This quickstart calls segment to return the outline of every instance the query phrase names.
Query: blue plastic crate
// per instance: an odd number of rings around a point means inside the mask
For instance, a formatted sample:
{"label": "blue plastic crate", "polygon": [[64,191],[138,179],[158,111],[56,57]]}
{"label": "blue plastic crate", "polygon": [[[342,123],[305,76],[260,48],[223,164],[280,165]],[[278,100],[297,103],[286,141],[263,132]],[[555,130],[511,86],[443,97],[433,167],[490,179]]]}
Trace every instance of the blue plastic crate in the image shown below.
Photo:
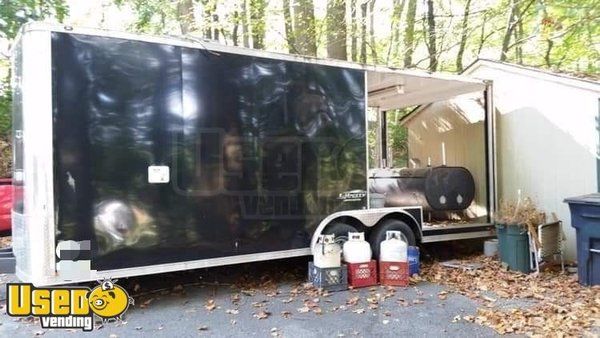
{"label": "blue plastic crate", "polygon": [[321,268],[314,266],[313,262],[309,262],[308,267],[308,279],[315,287],[330,291],[342,291],[348,289],[348,281],[347,266],[345,265],[335,268]]}

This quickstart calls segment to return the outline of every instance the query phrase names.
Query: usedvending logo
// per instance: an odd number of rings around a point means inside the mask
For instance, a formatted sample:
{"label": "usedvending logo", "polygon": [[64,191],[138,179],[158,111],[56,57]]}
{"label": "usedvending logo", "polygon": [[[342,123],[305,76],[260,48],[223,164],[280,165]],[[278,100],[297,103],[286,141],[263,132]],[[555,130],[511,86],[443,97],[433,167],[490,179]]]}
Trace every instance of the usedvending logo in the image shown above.
{"label": "usedvending logo", "polygon": [[98,286],[91,289],[87,287],[71,287],[37,288],[27,283],[7,283],[7,314],[16,317],[27,317],[31,316],[40,318],[42,328],[58,328],[67,329],[79,328],[85,331],[93,331],[94,319],[94,314],[105,322],[111,320],[119,320],[133,302],[133,298],[128,295],[127,291],[110,280],[100,281]]}
{"label": "usedvending logo", "polygon": [[339,194],[338,199],[340,199],[344,201],[359,201],[363,199],[366,195],[366,191],[360,190],[353,190],[351,191],[343,192]]}

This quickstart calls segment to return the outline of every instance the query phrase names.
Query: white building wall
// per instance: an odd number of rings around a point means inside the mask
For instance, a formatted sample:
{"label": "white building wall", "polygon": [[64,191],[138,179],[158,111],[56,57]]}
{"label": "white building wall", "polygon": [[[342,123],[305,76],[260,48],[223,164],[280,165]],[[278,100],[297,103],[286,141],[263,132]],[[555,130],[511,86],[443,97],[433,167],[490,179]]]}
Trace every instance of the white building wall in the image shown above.
{"label": "white building wall", "polygon": [[474,77],[493,80],[495,105],[497,110],[498,188],[498,198],[503,199],[516,199],[520,188],[524,197],[530,197],[548,214],[555,213],[563,223],[563,229],[567,237],[566,250],[567,259],[576,260],[576,246],[575,231],[571,226],[568,205],[563,202],[564,198],[596,192],[598,188],[596,163],[599,139],[598,122],[600,90],[600,83],[595,91],[590,83],[577,84],[578,80],[569,80],[531,70],[525,70],[510,66],[484,62],[478,66],[472,67],[467,74]]}

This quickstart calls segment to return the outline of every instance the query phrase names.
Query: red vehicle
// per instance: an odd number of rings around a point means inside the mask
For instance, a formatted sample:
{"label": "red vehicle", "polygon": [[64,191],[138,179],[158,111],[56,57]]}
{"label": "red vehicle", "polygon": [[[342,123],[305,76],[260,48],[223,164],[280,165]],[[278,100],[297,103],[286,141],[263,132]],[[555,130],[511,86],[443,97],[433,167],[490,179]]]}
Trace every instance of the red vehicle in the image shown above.
{"label": "red vehicle", "polygon": [[4,234],[11,230],[11,220],[12,198],[13,189],[12,184],[12,180],[9,178],[0,179],[0,234]]}

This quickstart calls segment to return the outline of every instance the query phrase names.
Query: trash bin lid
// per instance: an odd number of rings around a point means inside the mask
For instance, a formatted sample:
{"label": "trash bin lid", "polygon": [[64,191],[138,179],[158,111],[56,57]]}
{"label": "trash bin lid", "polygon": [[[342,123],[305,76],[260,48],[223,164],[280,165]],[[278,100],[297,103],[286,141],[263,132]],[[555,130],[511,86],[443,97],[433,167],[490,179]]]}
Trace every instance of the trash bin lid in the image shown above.
{"label": "trash bin lid", "polygon": [[567,198],[563,201],[566,203],[580,204],[584,204],[600,206],[600,193],[595,193],[591,194],[574,197]]}

